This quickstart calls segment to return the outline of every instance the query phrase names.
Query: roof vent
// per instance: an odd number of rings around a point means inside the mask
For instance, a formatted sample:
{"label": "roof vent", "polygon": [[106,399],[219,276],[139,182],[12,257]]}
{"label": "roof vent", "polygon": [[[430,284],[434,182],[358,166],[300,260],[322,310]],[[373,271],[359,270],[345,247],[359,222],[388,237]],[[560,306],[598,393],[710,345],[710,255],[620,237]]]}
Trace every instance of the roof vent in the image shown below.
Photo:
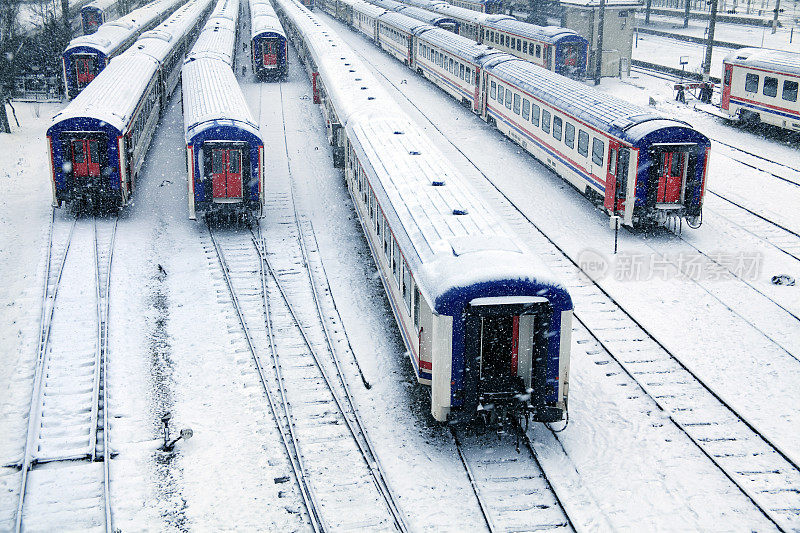
{"label": "roof vent", "polygon": [[367,88],[366,86],[362,86],[361,89],[362,90],[366,90]]}
{"label": "roof vent", "polygon": [[376,98],[371,96],[370,96],[366,99],[370,100],[374,100]]}
{"label": "roof vent", "polygon": [[433,186],[444,186],[445,184],[446,183],[442,180],[433,180],[431,184]]}
{"label": "roof vent", "polygon": [[412,150],[408,152],[410,153],[408,154],[413,155],[420,155],[421,153],[421,152],[414,150]]}
{"label": "roof vent", "polygon": [[466,209],[453,209],[452,213],[454,214],[452,215],[467,215],[468,213]]}
{"label": "roof vent", "polygon": [[404,134],[404,132],[397,130],[393,132],[396,135],[400,135]]}

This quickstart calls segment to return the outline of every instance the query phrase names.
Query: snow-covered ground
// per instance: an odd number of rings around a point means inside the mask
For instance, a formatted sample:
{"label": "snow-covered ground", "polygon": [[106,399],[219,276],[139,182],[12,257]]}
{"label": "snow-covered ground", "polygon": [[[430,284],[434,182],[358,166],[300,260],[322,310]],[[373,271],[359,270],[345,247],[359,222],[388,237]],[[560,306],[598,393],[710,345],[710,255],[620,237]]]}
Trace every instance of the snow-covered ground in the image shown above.
{"label": "snow-covered ground", "polygon": [[[250,356],[242,349],[239,328],[203,225],[187,220],[185,163],[180,100],[177,91],[152,143],[133,204],[120,219],[111,278],[109,381],[112,450],[111,485],[115,526],[121,530],[303,530],[307,527],[295,487],[282,479],[291,473]],[[708,195],[705,224],[697,231],[684,229],[682,241],[670,234],[621,233],[619,257],[612,255],[613,237],[604,215],[545,168],[433,86],[343,26],[322,16],[367,62],[408,113],[480,191],[488,191],[487,177],[573,258],[589,251],[604,258],[612,271],[597,282],[718,394],[794,459],[800,457],[800,327],[800,287],[774,287],[769,280],[776,272],[800,277],[798,262],[713,214],[721,202]],[[268,174],[278,180],[287,170],[283,133],[301,210],[313,225],[331,291],[355,355],[372,387],[364,389],[353,361],[345,361],[344,371],[390,481],[414,530],[480,530],[481,517],[449,432],[429,419],[425,388],[417,385],[339,170],[333,170],[322,119],[310,96],[310,84],[294,53],[281,101],[274,90],[243,77],[243,91],[266,137]],[[595,509],[599,516],[577,518],[576,526],[627,531],[771,531],[775,527],[630,376],[593,346],[586,332],[575,330],[570,387],[570,425],[557,439],[541,426],[532,431],[543,467],[570,507]],[[24,433],[38,326],[42,269],[51,194],[43,133],[58,105],[18,104],[21,126],[11,135],[0,134],[0,304],[3,310],[0,385],[0,451],[15,450]],[[758,136],[673,102],[670,82],[638,75],[624,80],[604,80],[599,89],[647,106],[651,96],[660,111],[692,122],[708,136],[784,161],[797,161],[797,146]],[[800,191],[721,155],[712,154],[709,187],[798,232]],[[698,250],[758,258],[759,269],[750,276],[689,280],[680,276],[674,258]],[[664,259],[658,275],[625,280],[612,275],[620,256]],[[173,413],[173,430],[191,426],[195,435],[170,455],[159,452],[161,415]],[[486,192],[486,202],[511,221],[519,217],[506,200]],[[678,53],[662,44],[647,53],[667,59]],[[0,508],[8,509],[13,487],[3,485]],[[13,468],[0,469],[0,483],[13,477]],[[268,233],[274,221],[264,219],[261,227]],[[0,529],[11,518],[0,515]]]}

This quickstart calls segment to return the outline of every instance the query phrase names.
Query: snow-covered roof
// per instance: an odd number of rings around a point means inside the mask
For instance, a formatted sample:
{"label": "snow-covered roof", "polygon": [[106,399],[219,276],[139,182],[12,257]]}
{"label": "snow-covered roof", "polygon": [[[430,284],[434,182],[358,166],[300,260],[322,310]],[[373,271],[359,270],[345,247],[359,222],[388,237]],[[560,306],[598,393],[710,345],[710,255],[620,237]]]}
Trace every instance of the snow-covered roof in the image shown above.
{"label": "snow-covered roof", "polygon": [[181,38],[192,28],[197,24],[199,18],[203,16],[210,8],[212,0],[191,0],[182,6],[165,21],[154,29],[143,33],[127,53],[134,50],[138,52],[150,55],[160,62],[164,61]]}
{"label": "snow-covered roof", "polygon": [[[224,17],[218,17],[209,20],[200,34],[191,51],[187,56],[186,61],[203,57],[215,58],[223,61],[229,65],[233,64],[235,49],[236,31],[237,19],[231,20]],[[224,0],[229,4],[238,4],[238,0]]]}
{"label": "snow-covered roof", "polygon": [[433,29],[434,26],[393,11],[388,11],[377,18],[382,22],[392,27],[400,30],[408,34],[417,34],[428,29]]}
{"label": "snow-covered roof", "polygon": [[507,56],[504,52],[498,51],[469,39],[440,28],[436,28],[425,32],[419,37],[419,41],[431,43],[430,44],[446,51],[451,55],[462,58],[476,64],[480,60],[496,55]]}
{"label": "snow-covered roof", "polygon": [[602,131],[621,136],[628,130],[639,123],[662,119],[676,126],[687,126],[685,123],[673,120],[647,109],[642,108],[611,95],[598,91],[591,87],[510,55],[493,57],[483,65],[486,70],[565,112],[592,125]]}
{"label": "snow-covered roof", "polygon": [[182,69],[182,87],[185,137],[187,142],[201,130],[222,124],[242,129],[260,137],[258,127],[251,114],[231,67],[217,60],[205,58],[186,61]]}
{"label": "snow-covered roof", "polygon": [[65,55],[72,49],[78,47],[88,47],[96,50],[106,56],[112,55],[118,48],[130,38],[149,26],[156,19],[173,10],[186,0],[156,0],[120,18],[101,25],[95,33],[73,39],[64,51]]}
{"label": "snow-covered roof", "polygon": [[531,24],[514,19],[508,18],[497,19],[489,18],[484,23],[485,27],[505,32],[509,32],[521,37],[541,41],[554,43],[566,36],[579,36],[579,34],[573,30],[556,26],[540,26]]}
{"label": "snow-covered roof", "polygon": [[[578,7],[595,8],[599,8],[600,4],[600,0],[559,0],[559,3],[565,5]],[[643,4],[642,0],[605,0],[605,6],[612,8],[623,6],[628,8],[641,6]]]}
{"label": "snow-covered roof", "polygon": [[800,53],[778,50],[758,48],[743,48],[732,52],[724,59],[725,63],[778,71],[782,73],[800,76]]}
{"label": "snow-covered roof", "polygon": [[353,4],[353,8],[355,12],[361,13],[367,16],[372,19],[377,19],[381,15],[386,12],[386,9],[377,6],[363,1],[358,1]]}
{"label": "snow-covered roof", "polygon": [[413,6],[409,6],[403,5],[399,11],[400,13],[432,25],[435,25],[447,22],[456,22],[453,18],[421,8]]}
{"label": "snow-covered roof", "polygon": [[54,117],[53,124],[74,118],[87,117],[94,118],[107,123],[121,132],[125,129],[145,89],[150,82],[160,63],[150,56],[129,51],[117,57],[73,100],[68,104],[66,108]]}
{"label": "snow-covered roof", "polygon": [[346,45],[339,35],[323,22],[313,15],[304,7],[290,0],[275,0],[282,11],[298,29],[313,60],[318,69],[320,78],[337,114],[340,124],[346,124],[350,116],[359,111],[366,112],[379,112],[386,111],[400,113],[399,107],[352,49]]}
{"label": "snow-covered roof", "polygon": [[263,33],[275,33],[285,37],[285,33],[281,24],[269,0],[250,0],[251,34],[253,38]]}
{"label": "snow-covered roof", "polygon": [[406,259],[411,267],[421,291],[433,301],[453,288],[483,282],[508,279],[529,281],[563,290],[546,266],[520,244],[514,234],[472,189],[431,141],[405,116],[359,114],[352,117],[347,126],[348,136],[367,174]]}
{"label": "snow-covered roof", "polygon": [[209,17],[209,21],[220,19],[226,19],[235,22],[238,20],[240,4],[239,0],[220,0],[216,5]]}
{"label": "snow-covered roof", "polygon": [[397,11],[407,6],[399,1],[393,0],[370,0],[371,3],[378,6],[391,11]]}

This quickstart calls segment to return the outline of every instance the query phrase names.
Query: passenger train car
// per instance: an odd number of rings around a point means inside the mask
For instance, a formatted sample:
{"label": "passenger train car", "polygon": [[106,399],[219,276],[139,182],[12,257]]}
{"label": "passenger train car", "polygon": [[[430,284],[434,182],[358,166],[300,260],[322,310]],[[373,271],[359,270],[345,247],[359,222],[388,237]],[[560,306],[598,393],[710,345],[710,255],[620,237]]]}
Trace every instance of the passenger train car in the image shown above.
{"label": "passenger train car", "polygon": [[724,59],[723,64],[721,109],[731,117],[746,123],[754,123],[763,122],[790,130],[800,131],[800,103],[798,99],[798,86],[800,82],[800,53],[756,48],[744,48],[732,52]]}
{"label": "passenger train car", "polygon": [[239,0],[219,0],[214,10],[182,68],[182,88],[185,138],[187,154],[189,219],[218,214],[230,216],[260,215],[263,207],[263,181],[264,147],[257,124],[252,117],[232,68],[236,42],[235,37],[239,11]]}
{"label": "passenger train car", "polygon": [[[588,64],[588,41],[572,30],[555,26],[539,26],[519,21],[508,15],[489,15],[432,0],[407,0],[402,3],[395,0],[368,0],[373,4],[390,11],[394,11],[423,22],[446,29],[472,40],[506,52],[563,75],[579,79],[585,78]],[[351,17],[341,17],[339,13],[347,14],[348,10],[335,7],[326,7],[326,11],[352,26]],[[327,0],[328,4],[353,6],[352,0]]]}
{"label": "passenger train car", "polygon": [[391,12],[379,16],[379,46],[447,92],[533,155],[587,196],[601,204],[610,215],[620,216],[622,223],[629,226],[663,222],[671,218],[686,219],[690,226],[697,227],[701,220],[710,141],[686,123],[655,114],[523,60],[430,25],[421,25],[399,13]]}
{"label": "passenger train car", "polygon": [[563,419],[567,406],[569,356],[572,314],[571,297],[534,255],[528,251],[474,193],[440,151],[398,107],[356,55],[335,33],[294,0],[276,0],[276,9],[312,80],[334,147],[344,148],[345,179],[419,382],[431,385],[431,412],[435,420],[465,422],[482,413],[501,413],[547,422]]}
{"label": "passenger train car", "polygon": [[111,59],[128,49],[142,33],[153,28],[164,20],[186,0],[156,0],[122,17],[104,24],[94,33],[73,39],[62,54],[62,66],[66,96],[71,99],[77,96],[109,63]]}
{"label": "passenger train car", "polygon": [[81,9],[81,21],[82,31],[84,35],[89,35],[95,33],[99,27],[107,22],[119,17],[123,14],[123,0],[95,0],[90,3]]}
{"label": "passenger train car", "polygon": [[288,49],[285,33],[269,0],[250,0],[251,32],[251,50],[252,66],[254,74],[261,79],[272,78],[282,78],[286,76],[287,70],[287,59]]}
{"label": "passenger train car", "polygon": [[459,7],[482,13],[493,14],[503,13],[503,7],[502,0],[447,0],[447,3]]}
{"label": "passenger train car", "polygon": [[129,50],[115,58],[86,89],[55,117],[47,132],[55,208],[70,202],[99,206],[121,207],[128,204],[159,118],[180,78],[180,72],[185,53],[193,44],[211,7],[211,0],[190,0],[154,30],[144,33]]}

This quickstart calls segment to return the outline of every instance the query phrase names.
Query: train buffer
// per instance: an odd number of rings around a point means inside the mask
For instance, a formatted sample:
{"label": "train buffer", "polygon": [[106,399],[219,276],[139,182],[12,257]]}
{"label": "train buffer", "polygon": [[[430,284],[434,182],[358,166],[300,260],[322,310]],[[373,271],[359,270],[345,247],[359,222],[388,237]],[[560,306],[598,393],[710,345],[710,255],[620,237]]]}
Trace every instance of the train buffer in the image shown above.
{"label": "train buffer", "polygon": [[686,94],[688,93],[693,97],[703,103],[711,103],[711,99],[713,92],[714,84],[710,82],[693,82],[689,83],[676,83],[673,88],[676,93],[675,96],[675,100],[686,104]]}

